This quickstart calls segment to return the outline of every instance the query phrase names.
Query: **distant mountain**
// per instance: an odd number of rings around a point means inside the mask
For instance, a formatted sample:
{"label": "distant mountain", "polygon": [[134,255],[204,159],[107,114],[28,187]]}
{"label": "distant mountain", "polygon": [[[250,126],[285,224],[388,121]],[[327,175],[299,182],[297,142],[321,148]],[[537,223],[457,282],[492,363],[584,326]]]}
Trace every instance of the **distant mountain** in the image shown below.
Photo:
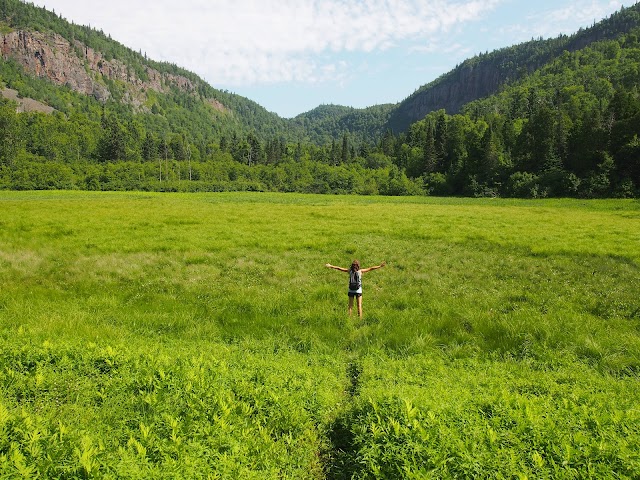
{"label": "distant mountain", "polygon": [[571,36],[563,35],[553,39],[537,39],[476,56],[466,60],[454,69],[422,87],[398,104],[376,106],[365,109],[356,109],[333,105],[323,105],[292,120],[304,129],[309,139],[320,142],[339,137],[346,131],[355,138],[370,139],[379,138],[388,130],[398,133],[406,131],[412,123],[424,118],[428,113],[442,109],[451,114],[459,113],[464,105],[497,93],[507,85],[523,78],[549,63],[567,51],[577,51],[597,41],[617,38],[640,25],[640,3],[623,9],[589,28],[580,30]]}
{"label": "distant mountain", "polygon": [[385,104],[362,109],[333,105],[322,105],[291,120],[291,124],[302,129],[305,133],[308,140],[318,144],[324,144],[329,143],[333,140],[338,139],[346,133],[357,143],[375,143],[382,133],[395,106],[391,104]]}
{"label": "distant mountain", "polygon": [[424,118],[430,112],[443,109],[450,114],[459,113],[464,105],[493,94],[539,69],[567,51],[575,51],[599,40],[617,37],[640,25],[640,4],[622,9],[600,23],[571,35],[546,40],[540,39],[472,57],[431,83],[423,86],[399,104],[379,105],[361,109],[325,104],[292,119],[284,119],[247,98],[214,88],[196,75],[172,64],[157,62],[115,41],[101,31],[68,22],[54,13],[18,0],[1,0],[0,5],[0,35],[1,39],[0,88],[12,88],[23,98],[29,98],[68,114],[82,112],[98,123],[105,109],[137,120],[159,137],[179,133],[204,149],[224,137],[255,135],[262,141],[276,138],[291,142],[310,142],[323,145],[339,140],[346,133],[354,144],[377,144],[386,131],[403,132],[414,122]]}
{"label": "distant mountain", "polygon": [[[254,131],[260,137],[286,135],[291,138],[302,137],[301,132],[293,130],[288,122],[253,101],[235,94],[213,88],[196,75],[172,64],[156,62],[122,45],[100,31],[68,22],[54,13],[18,0],[3,0],[0,4],[0,47],[2,58],[0,65],[0,81],[18,91],[22,96],[33,95],[35,99],[67,113],[77,108],[87,109],[85,96],[97,105],[120,105],[117,109],[148,117],[161,114],[168,120],[169,128],[187,127],[184,121],[210,126],[210,138]],[[46,80],[59,89],[68,90],[78,95],[60,94],[53,89],[38,84],[27,77]],[[159,123],[150,118],[147,123]]]}
{"label": "distant mountain", "polygon": [[605,39],[614,39],[640,25],[640,3],[631,7],[622,9],[589,29],[583,29],[571,36],[562,35],[554,39],[539,39],[473,57],[429,84],[423,86],[399,104],[392,112],[386,127],[396,132],[406,131],[410,124],[423,118],[430,112],[443,109],[450,114],[458,113],[465,104],[496,93],[505,85],[520,79],[533,72],[560,55],[565,51],[576,51],[594,42]]}

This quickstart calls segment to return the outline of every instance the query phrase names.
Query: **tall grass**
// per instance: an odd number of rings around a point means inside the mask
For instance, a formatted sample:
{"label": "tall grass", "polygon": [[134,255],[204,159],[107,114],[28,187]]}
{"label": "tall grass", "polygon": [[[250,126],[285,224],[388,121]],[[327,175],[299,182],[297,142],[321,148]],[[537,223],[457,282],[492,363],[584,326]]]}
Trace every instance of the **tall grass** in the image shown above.
{"label": "tall grass", "polygon": [[[0,340],[4,354],[0,362],[0,427],[13,439],[0,445],[0,472],[16,472],[23,468],[50,475],[125,476],[137,478],[169,472],[185,477],[239,475],[260,478],[477,476],[483,468],[493,476],[571,476],[558,449],[580,449],[582,436],[591,449],[606,436],[607,446],[591,467],[584,456],[574,466],[580,477],[602,472],[631,477],[640,473],[637,455],[632,454],[639,438],[634,407],[640,359],[640,202],[550,200],[538,201],[316,196],[273,194],[172,194],[49,192],[0,192]],[[325,262],[347,266],[354,257],[366,266],[387,260],[387,267],[364,275],[364,320],[347,317],[346,275],[324,268]],[[394,428],[406,400],[415,406],[420,435]],[[211,444],[212,426],[221,402],[234,405],[227,419],[233,427]],[[49,449],[24,437],[25,431],[61,440]],[[428,441],[436,439],[428,453],[403,447]],[[382,436],[364,439],[374,416]],[[59,470],[46,463],[47,452],[65,460]],[[554,425],[565,425],[576,437],[554,434]],[[375,455],[386,449],[396,456],[387,464]],[[179,429],[184,442],[179,449],[169,440]],[[620,412],[601,419],[596,412],[614,408]],[[604,422],[602,429],[583,429],[584,423]],[[534,431],[545,447],[526,439]],[[568,395],[581,396],[569,406],[562,402]],[[546,409],[557,412],[544,421],[540,417]],[[195,391],[197,372],[207,372]],[[198,395],[211,403],[191,405]],[[534,421],[521,412],[529,408]]]}

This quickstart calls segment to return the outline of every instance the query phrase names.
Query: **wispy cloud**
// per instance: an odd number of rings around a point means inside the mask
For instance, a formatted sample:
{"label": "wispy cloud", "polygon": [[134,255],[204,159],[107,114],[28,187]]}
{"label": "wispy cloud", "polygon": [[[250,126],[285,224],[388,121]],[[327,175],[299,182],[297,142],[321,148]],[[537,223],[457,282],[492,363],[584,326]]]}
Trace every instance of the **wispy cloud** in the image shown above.
{"label": "wispy cloud", "polygon": [[512,36],[516,35],[524,39],[528,37],[541,37],[545,38],[554,37],[560,34],[572,34],[582,26],[587,26],[608,16],[613,12],[620,9],[623,5],[623,1],[613,0],[606,2],[600,0],[592,0],[588,2],[573,2],[563,7],[549,9],[526,16],[526,23],[517,23],[504,28],[504,32]]}
{"label": "wispy cloud", "polygon": [[428,54],[432,53],[449,54],[455,54],[458,56],[472,54],[473,51],[471,46],[460,43],[461,42],[446,43],[438,41],[424,44],[417,44],[409,48],[409,52],[412,53]]}
{"label": "wispy cloud", "polygon": [[112,0],[108,2],[78,2],[74,0],[47,0],[46,5],[66,17],[102,29],[127,45],[146,52],[151,58],[173,62],[202,74],[213,84],[243,85],[285,82],[299,82],[310,83],[344,79],[349,73],[350,65],[338,57],[342,54],[385,51],[403,42],[410,41],[427,45],[432,44],[437,36],[465,23],[477,20],[505,0],[211,0],[156,0]]}

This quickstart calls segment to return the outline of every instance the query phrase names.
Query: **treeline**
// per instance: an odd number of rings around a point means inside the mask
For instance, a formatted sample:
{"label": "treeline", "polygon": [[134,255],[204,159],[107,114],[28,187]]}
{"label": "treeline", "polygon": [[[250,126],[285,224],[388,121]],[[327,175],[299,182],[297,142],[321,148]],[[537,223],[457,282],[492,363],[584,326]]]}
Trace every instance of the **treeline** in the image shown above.
{"label": "treeline", "polygon": [[520,82],[505,89],[500,94],[467,104],[462,114],[450,116],[443,111],[433,112],[424,119],[411,125],[408,132],[395,136],[389,133],[382,139],[381,150],[412,178],[421,178],[428,193],[443,195],[508,196],[523,197],[564,196],[597,197],[608,196],[629,197],[638,196],[640,185],[640,104],[639,86],[640,56],[639,31],[635,31],[619,39],[594,43],[590,47],[571,53],[567,52]]}
{"label": "treeline", "polygon": [[374,169],[366,168],[358,164],[332,166],[316,161],[286,162],[275,166],[259,165],[250,167],[235,161],[226,154],[209,161],[188,161],[164,160],[138,162],[126,161],[101,164],[86,162],[68,164],[35,160],[26,160],[15,166],[0,166],[0,189],[25,190],[43,190],[62,189],[66,190],[115,191],[214,192],[231,191],[261,191],[333,194],[386,195],[392,196],[425,194],[419,182],[410,180],[402,171],[393,165]]}
{"label": "treeline", "polygon": [[287,142],[281,137],[262,143],[255,134],[220,136],[218,141],[198,144],[183,132],[169,132],[165,135],[158,134],[156,130],[148,129],[134,117],[122,119],[115,113],[105,111],[99,123],[79,114],[68,117],[58,112],[51,115],[37,112],[17,113],[13,102],[0,99],[0,188],[24,190],[44,189],[195,191],[222,191],[237,190],[324,193],[403,195],[424,193],[420,182],[409,180],[404,171],[393,165],[389,159],[364,145],[356,147],[346,134],[341,141],[324,146]]}
{"label": "treeline", "polygon": [[[122,119],[116,113],[105,111],[98,123],[80,114],[68,117],[60,113],[16,113],[14,103],[0,100],[0,189],[158,190],[163,191],[216,191],[237,190],[404,195],[411,194],[531,197],[560,196],[600,197],[608,196],[637,197],[640,184],[640,97],[635,87],[608,91],[597,95],[581,86],[558,87],[555,95],[546,96],[541,89],[522,84],[493,99],[470,104],[464,114],[449,116],[444,111],[434,112],[399,136],[387,131],[376,146],[356,145],[347,133],[325,146],[288,142],[280,136],[262,143],[255,134],[220,136],[218,140],[198,144],[182,132],[168,132],[164,135],[146,127],[134,117]],[[593,84],[604,88],[608,84],[597,81]]]}

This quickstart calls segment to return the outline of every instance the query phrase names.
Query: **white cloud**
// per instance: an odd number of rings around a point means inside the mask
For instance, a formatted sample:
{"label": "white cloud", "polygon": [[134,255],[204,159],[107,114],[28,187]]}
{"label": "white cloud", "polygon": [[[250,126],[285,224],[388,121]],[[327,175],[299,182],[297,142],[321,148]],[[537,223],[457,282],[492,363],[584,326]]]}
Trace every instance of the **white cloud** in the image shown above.
{"label": "white cloud", "polygon": [[504,0],[211,0],[155,0],[112,0],[108,2],[79,2],[75,0],[48,0],[40,2],[69,19],[101,29],[127,46],[147,53],[152,58],[171,62],[204,75],[211,84],[239,85],[285,82],[320,82],[348,78],[350,66],[338,56],[353,53],[367,53],[386,50],[406,40],[430,44],[434,37],[462,24],[478,19]]}
{"label": "white cloud", "polygon": [[[562,25],[568,23],[572,25],[576,23],[587,25],[591,22],[600,20],[622,6],[622,2],[618,1],[613,1],[605,2],[592,0],[591,3],[583,4],[570,4],[569,6],[549,12],[546,19],[551,23],[557,25]],[[571,32],[562,32],[565,33],[573,33]]]}
{"label": "white cloud", "polygon": [[547,38],[554,37],[560,34],[571,34],[581,27],[586,27],[607,17],[623,6],[623,1],[611,0],[606,1],[598,0],[592,0],[588,2],[571,2],[567,5],[560,8],[554,8],[528,15],[526,24],[514,24],[502,30],[512,35],[517,35],[524,39],[528,37],[540,37]]}

